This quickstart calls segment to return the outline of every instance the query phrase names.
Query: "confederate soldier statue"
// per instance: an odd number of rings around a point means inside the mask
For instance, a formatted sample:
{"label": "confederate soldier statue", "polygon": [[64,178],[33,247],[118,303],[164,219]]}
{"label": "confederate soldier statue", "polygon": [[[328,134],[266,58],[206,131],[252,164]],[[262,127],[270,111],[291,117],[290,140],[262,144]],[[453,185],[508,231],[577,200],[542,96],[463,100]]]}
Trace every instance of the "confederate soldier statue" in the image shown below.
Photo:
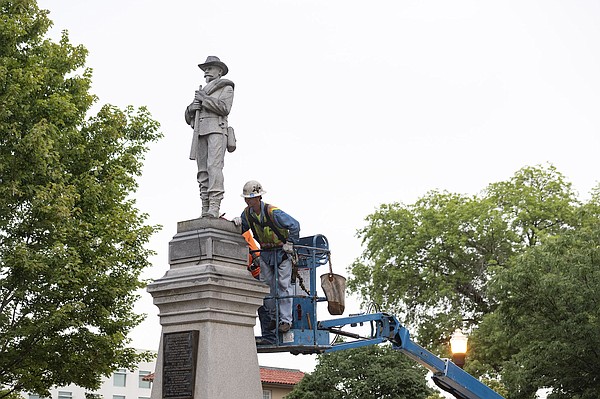
{"label": "confederate soldier statue", "polygon": [[228,67],[215,56],[208,56],[205,63],[199,64],[199,68],[204,72],[206,86],[196,91],[193,102],[185,109],[185,120],[193,129],[193,137],[190,155],[190,159],[196,160],[198,169],[197,176],[202,204],[202,212],[201,217],[209,217],[218,218],[220,205],[224,195],[224,180],[223,173],[225,150],[232,152],[235,148],[235,139],[233,135],[233,129],[229,127],[227,118],[232,106],[234,91],[234,82],[221,78],[228,73]]}

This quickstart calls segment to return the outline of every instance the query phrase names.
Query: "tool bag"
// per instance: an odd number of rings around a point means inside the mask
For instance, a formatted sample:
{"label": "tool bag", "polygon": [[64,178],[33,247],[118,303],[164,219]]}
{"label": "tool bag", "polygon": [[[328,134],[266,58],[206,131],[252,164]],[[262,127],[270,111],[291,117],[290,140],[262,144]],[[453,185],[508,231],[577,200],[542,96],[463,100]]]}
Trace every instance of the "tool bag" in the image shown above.
{"label": "tool bag", "polygon": [[328,302],[328,310],[331,315],[342,315],[345,308],[345,298],[346,278],[340,275],[334,274],[332,270],[331,261],[329,263],[329,273],[321,275],[321,286],[324,292]]}

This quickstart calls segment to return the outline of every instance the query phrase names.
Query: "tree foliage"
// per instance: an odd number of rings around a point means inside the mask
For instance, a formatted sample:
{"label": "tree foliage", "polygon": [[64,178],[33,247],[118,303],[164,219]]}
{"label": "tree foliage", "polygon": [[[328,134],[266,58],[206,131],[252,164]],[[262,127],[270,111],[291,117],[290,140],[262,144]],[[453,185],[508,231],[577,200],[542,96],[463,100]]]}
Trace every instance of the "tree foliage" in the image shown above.
{"label": "tree foliage", "polygon": [[0,203],[0,384],[10,391],[28,391],[48,396],[48,387],[73,383],[91,389],[98,388],[100,375],[106,375],[118,367],[130,367],[140,356],[127,347],[127,333],[142,320],[134,313],[135,291],[144,286],[139,274],[148,264],[148,257],[152,252],[143,247],[156,227],[144,225],[145,216],[138,211],[130,195],[137,187],[135,179],[140,173],[147,144],[159,138],[158,125],[144,108],[123,110],[107,105],[91,118],[85,118],[97,98],[89,93],[92,72],[85,68],[86,48],[71,45],[65,31],[57,44],[44,37],[51,23],[45,10],[40,10],[34,0],[2,0],[0,4]]}
{"label": "tree foliage", "polygon": [[353,274],[348,286],[363,297],[401,315],[422,344],[437,352],[448,339],[447,334],[458,327],[472,331],[466,368],[472,375],[500,378],[511,399],[533,398],[539,388],[551,386],[554,398],[589,398],[597,396],[599,380],[591,375],[599,366],[598,338],[600,329],[597,298],[600,298],[599,252],[600,240],[600,186],[596,188],[589,203],[580,202],[563,175],[552,166],[523,167],[509,180],[491,184],[478,195],[470,197],[444,192],[432,191],[412,205],[395,204],[383,205],[367,219],[368,225],[358,232],[366,248],[361,258],[356,260],[350,269]]}
{"label": "tree foliage", "polygon": [[431,191],[411,205],[397,203],[381,205],[375,213],[367,217],[367,226],[358,231],[366,249],[350,268],[352,276],[348,284],[350,289],[361,294],[365,301],[372,301],[389,311],[400,315],[416,329],[420,342],[425,345],[434,345],[447,341],[449,333],[457,327],[470,327],[478,325],[484,316],[495,308],[497,301],[486,289],[496,270],[506,267],[510,259],[536,243],[540,238],[573,224],[573,213],[578,203],[570,185],[554,167],[524,167],[508,181],[492,184],[480,195],[470,197],[446,192]]}
{"label": "tree foliage", "polygon": [[432,393],[432,389],[427,386],[425,377],[426,371],[404,355],[388,346],[369,346],[319,355],[318,362],[313,373],[306,375],[303,379],[286,398],[291,399],[356,399],[369,398],[392,399],[425,399]]}
{"label": "tree foliage", "polygon": [[596,398],[600,389],[600,382],[595,371],[600,369],[600,255],[600,197],[596,194],[593,200],[579,209],[577,215],[579,226],[548,238],[513,261],[511,267],[501,271],[490,285],[500,303],[494,314],[486,317],[474,337],[476,343],[474,358],[484,364],[492,364],[503,370],[502,376],[511,393],[509,397],[517,399],[532,398],[539,387],[554,388],[550,398]]}

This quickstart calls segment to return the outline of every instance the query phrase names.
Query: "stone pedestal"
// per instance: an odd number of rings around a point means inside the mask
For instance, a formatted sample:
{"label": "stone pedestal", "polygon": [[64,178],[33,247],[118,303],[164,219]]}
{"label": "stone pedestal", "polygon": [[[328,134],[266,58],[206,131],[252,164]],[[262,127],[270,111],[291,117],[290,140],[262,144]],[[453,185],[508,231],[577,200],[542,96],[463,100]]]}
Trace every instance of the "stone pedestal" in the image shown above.
{"label": "stone pedestal", "polygon": [[267,286],[252,278],[246,269],[248,258],[248,247],[239,230],[233,223],[222,219],[203,218],[178,223],[177,233],[169,244],[169,256],[170,270],[161,278],[149,285],[147,290],[153,296],[154,304],[158,307],[162,332],[151,399],[173,399],[262,398],[259,368],[253,330],[256,320],[256,312],[268,290]]}

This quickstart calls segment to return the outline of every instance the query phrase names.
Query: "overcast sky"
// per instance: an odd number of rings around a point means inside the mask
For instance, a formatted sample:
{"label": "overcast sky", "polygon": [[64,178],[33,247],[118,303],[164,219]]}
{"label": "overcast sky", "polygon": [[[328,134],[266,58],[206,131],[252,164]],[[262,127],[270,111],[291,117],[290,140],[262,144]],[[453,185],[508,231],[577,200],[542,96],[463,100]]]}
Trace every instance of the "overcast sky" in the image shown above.
{"label": "overcast sky", "polygon": [[[151,147],[136,198],[140,209],[149,214],[149,222],[165,226],[149,245],[158,252],[144,278],[159,279],[168,269],[167,244],[176,232],[176,222],[200,216],[195,162],[188,160],[191,132],[182,115],[204,77],[197,66],[209,55],[219,56],[230,68],[227,77],[235,82],[235,98],[229,122],[235,128],[239,148],[225,159],[225,198],[220,209],[230,218],[239,215],[245,205],[239,195],[246,180],[258,179],[266,189],[265,201],[277,205],[300,221],[303,236],[321,233],[329,238],[334,270],[341,274],[362,251],[356,231],[380,204],[394,202],[411,203],[431,189],[474,195],[492,182],[507,180],[521,167],[551,163],[571,181],[583,200],[600,179],[600,2],[569,0],[461,1],[252,0],[152,1],[116,0],[39,0],[40,7],[49,9],[54,25],[52,37],[67,29],[72,43],[84,45],[89,51],[87,66],[93,68],[93,93],[99,97],[98,106],[108,103],[121,107],[146,105],[161,125],[165,138]],[[144,292],[136,309],[150,316],[132,335],[134,347],[157,350],[161,327],[150,295]],[[259,356],[260,364],[312,371],[315,357],[278,354]],[[347,313],[358,312],[358,305],[350,303]]]}

